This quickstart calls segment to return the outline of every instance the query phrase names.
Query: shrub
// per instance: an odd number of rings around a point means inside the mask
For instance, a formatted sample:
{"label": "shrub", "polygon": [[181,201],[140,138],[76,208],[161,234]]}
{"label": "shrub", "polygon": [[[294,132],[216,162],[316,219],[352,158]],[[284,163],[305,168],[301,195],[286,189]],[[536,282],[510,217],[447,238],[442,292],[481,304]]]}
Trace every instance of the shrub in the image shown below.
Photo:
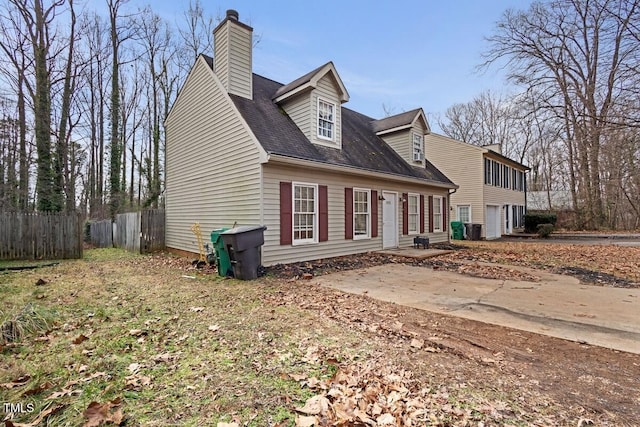
{"label": "shrub", "polygon": [[544,224],[539,224],[537,227],[537,233],[539,237],[544,238],[548,238],[550,234],[554,231],[554,225],[550,223],[546,223]]}
{"label": "shrub", "polygon": [[551,224],[555,227],[557,220],[556,214],[550,213],[528,213],[524,215],[524,227],[526,233],[537,233],[539,224]]}

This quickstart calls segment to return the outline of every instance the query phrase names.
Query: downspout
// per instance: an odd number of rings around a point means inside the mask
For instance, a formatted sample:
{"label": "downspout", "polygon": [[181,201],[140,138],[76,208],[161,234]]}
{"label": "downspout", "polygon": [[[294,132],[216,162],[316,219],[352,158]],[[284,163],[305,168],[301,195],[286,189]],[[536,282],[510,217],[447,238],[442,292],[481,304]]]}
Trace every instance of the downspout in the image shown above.
{"label": "downspout", "polygon": [[[451,201],[450,197],[457,192],[457,188],[453,188],[448,191],[448,195],[447,206],[449,207],[450,213],[452,210]],[[451,243],[451,234],[452,232],[450,224],[451,224],[451,216],[450,214],[448,215],[449,227],[446,228],[449,230],[448,235],[448,242]]]}

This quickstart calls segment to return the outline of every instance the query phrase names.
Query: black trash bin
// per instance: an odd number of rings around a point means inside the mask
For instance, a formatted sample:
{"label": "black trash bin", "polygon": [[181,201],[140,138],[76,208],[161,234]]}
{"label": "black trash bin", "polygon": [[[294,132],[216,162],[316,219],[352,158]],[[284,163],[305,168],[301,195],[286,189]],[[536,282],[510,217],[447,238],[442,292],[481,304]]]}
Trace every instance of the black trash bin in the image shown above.
{"label": "black trash bin", "polygon": [[258,270],[261,264],[260,246],[264,245],[264,230],[266,230],[266,226],[239,226],[220,233],[229,257],[233,272],[235,277],[241,280],[251,280],[258,278]]}
{"label": "black trash bin", "polygon": [[471,240],[481,240],[481,233],[482,225],[480,224],[472,224]]}

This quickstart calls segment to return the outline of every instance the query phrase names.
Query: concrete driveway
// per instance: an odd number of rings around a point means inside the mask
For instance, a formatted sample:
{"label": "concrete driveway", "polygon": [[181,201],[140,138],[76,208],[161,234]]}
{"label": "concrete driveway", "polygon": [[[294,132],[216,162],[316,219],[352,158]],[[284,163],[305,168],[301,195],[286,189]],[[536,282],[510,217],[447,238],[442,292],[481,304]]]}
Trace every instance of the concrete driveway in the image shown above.
{"label": "concrete driveway", "polygon": [[351,293],[365,294],[373,298],[429,311],[471,319],[584,343],[640,354],[640,289],[609,288],[582,284],[575,278],[522,267],[503,267],[515,270],[521,270],[539,278],[536,282],[476,278],[455,273],[401,264],[389,264],[363,269],[334,273],[314,279],[318,284]]}

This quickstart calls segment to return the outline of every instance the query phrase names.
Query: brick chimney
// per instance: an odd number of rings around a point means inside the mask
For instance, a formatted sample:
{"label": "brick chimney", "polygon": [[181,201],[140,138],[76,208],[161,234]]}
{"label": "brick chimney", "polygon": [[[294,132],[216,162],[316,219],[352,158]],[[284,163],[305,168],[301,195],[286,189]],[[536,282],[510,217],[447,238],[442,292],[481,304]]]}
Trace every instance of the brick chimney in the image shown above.
{"label": "brick chimney", "polygon": [[225,19],[214,29],[214,71],[228,92],[252,100],[252,36],[253,28],[240,22],[238,12],[234,10],[227,10]]}

